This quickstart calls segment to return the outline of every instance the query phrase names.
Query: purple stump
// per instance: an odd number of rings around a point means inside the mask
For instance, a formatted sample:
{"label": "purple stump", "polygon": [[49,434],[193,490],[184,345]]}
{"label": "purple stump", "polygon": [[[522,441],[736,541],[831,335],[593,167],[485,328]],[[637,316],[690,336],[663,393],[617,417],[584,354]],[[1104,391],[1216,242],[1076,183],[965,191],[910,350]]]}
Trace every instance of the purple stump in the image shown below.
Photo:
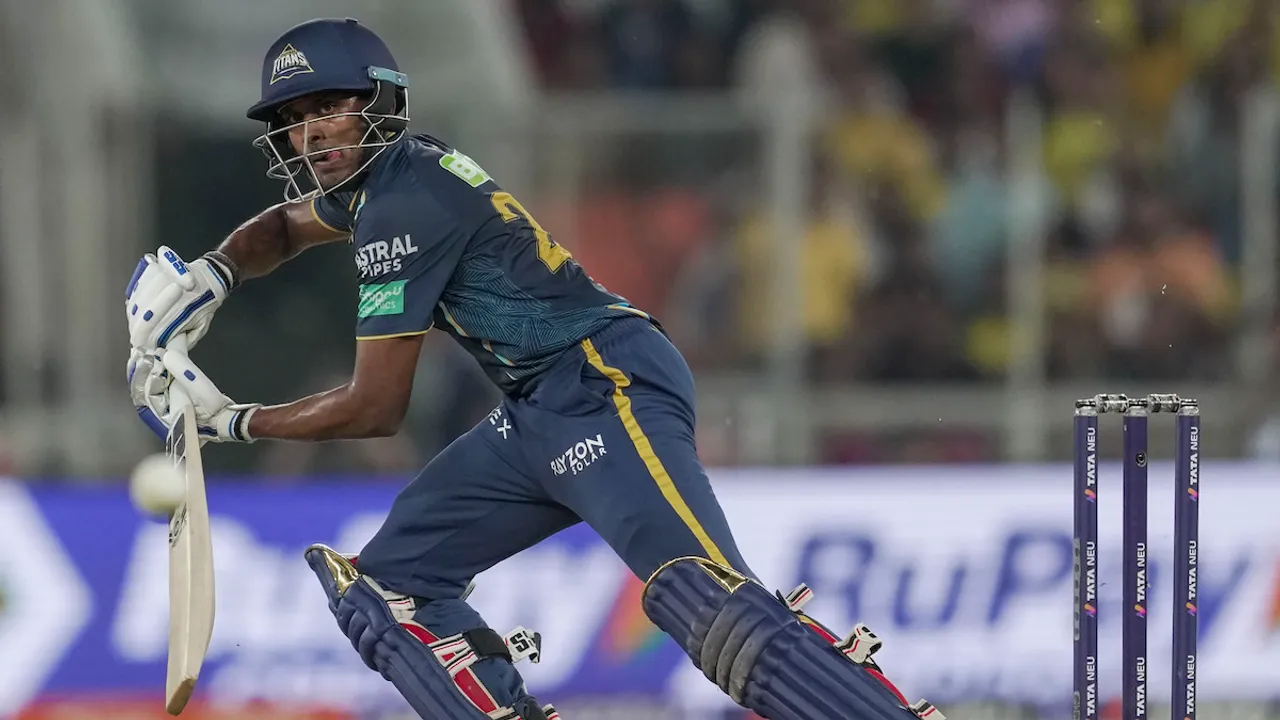
{"label": "purple stump", "polygon": [[1132,401],[1123,419],[1123,550],[1122,681],[1122,720],[1137,720],[1147,717],[1147,598],[1148,588],[1147,549],[1148,521],[1148,421],[1147,408],[1144,401]]}
{"label": "purple stump", "polygon": [[1075,720],[1097,720],[1099,713],[1097,669],[1098,631],[1098,575],[1097,536],[1098,530],[1097,497],[1098,419],[1096,406],[1078,403],[1075,414],[1073,571],[1074,575],[1074,630],[1073,703]]}
{"label": "purple stump", "polygon": [[1177,420],[1177,462],[1175,472],[1174,539],[1173,643],[1172,658],[1172,717],[1181,720],[1195,720],[1198,607],[1197,586],[1200,452],[1199,413],[1197,405],[1188,404],[1179,408]]}

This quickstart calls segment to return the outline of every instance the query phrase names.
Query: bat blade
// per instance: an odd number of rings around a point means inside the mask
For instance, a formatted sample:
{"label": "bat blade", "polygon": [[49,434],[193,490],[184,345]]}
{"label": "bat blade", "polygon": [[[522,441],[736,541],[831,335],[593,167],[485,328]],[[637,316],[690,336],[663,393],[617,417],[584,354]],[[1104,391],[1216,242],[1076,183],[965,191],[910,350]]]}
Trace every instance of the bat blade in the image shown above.
{"label": "bat blade", "polygon": [[182,471],[186,482],[185,500],[171,517],[169,527],[169,577],[170,625],[166,682],[166,711],[179,716],[193,695],[210,642],[215,617],[215,593],[210,525],[199,439],[194,410],[186,402],[181,420],[174,425],[166,444],[167,454]]}

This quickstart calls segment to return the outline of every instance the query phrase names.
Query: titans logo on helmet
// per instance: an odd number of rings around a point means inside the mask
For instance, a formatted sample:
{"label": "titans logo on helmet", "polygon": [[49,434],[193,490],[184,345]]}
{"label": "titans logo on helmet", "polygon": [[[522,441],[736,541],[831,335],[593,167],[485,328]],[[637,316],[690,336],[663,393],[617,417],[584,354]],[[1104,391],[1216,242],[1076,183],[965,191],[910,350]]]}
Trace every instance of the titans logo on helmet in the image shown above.
{"label": "titans logo on helmet", "polygon": [[286,44],[281,52],[274,61],[270,84],[301,74],[315,72],[305,54],[294,48],[292,44]]}

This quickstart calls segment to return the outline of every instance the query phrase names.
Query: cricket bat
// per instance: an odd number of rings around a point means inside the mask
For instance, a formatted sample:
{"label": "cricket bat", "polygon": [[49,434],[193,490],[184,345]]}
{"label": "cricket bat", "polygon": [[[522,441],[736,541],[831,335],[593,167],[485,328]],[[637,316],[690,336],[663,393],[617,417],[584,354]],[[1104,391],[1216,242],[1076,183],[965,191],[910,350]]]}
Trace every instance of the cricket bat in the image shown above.
{"label": "cricket bat", "polygon": [[[215,591],[212,543],[199,437],[194,410],[186,393],[175,384],[170,391],[171,403],[182,407],[182,417],[172,428],[166,441],[166,453],[186,477],[185,499],[172,515],[169,524],[169,585],[170,617],[166,693],[166,710],[171,716],[181,714],[194,692],[210,642],[215,616]],[[185,336],[180,336],[172,341],[167,351],[185,353],[187,349]]]}

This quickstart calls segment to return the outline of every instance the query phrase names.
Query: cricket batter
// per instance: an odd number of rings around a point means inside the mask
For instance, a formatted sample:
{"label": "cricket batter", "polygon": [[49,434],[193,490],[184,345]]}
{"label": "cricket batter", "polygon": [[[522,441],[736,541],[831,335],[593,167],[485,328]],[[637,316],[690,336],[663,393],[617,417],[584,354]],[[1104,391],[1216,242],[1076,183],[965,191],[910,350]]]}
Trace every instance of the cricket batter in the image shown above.
{"label": "cricket batter", "polygon": [[[910,707],[870,658],[881,642],[861,624],[843,641],[802,613],[807,587],[783,597],[760,584],[741,555],[695,451],[694,378],[656,319],[596,283],[526,210],[472,159],[431,136],[408,134],[408,82],[382,40],[353,19],[320,19],[291,28],[270,47],[261,70],[261,99],[246,114],[267,128],[255,143],[270,159],[269,175],[284,181],[286,199],[243,224],[213,251],[187,263],[166,247],[144,258],[128,284],[126,308],[133,351],[128,368],[131,395],[142,419],[162,436],[171,424],[168,391],[176,381],[193,397],[203,439],[214,442],[320,441],[396,434],[406,414],[423,336],[434,327],[448,334],[472,355],[505,396],[491,414],[432,460],[396,499],[383,526],[356,557],[315,544],[306,554],[341,628],[367,665],[389,679],[421,717],[455,720],[549,720],[560,716],[529,694],[514,663],[538,657],[540,637],[526,629],[499,636],[465,601],[475,575],[579,521],[590,524],[646,584],[642,605],[648,616],[685,649],[696,666],[742,706],[776,720],[941,720],[941,714],[923,700]],[[180,334],[193,346],[207,331],[216,310],[242,281],[263,276],[311,246],[349,241],[359,275],[355,368],[348,384],[280,406],[232,402],[182,354],[164,350]]]}

